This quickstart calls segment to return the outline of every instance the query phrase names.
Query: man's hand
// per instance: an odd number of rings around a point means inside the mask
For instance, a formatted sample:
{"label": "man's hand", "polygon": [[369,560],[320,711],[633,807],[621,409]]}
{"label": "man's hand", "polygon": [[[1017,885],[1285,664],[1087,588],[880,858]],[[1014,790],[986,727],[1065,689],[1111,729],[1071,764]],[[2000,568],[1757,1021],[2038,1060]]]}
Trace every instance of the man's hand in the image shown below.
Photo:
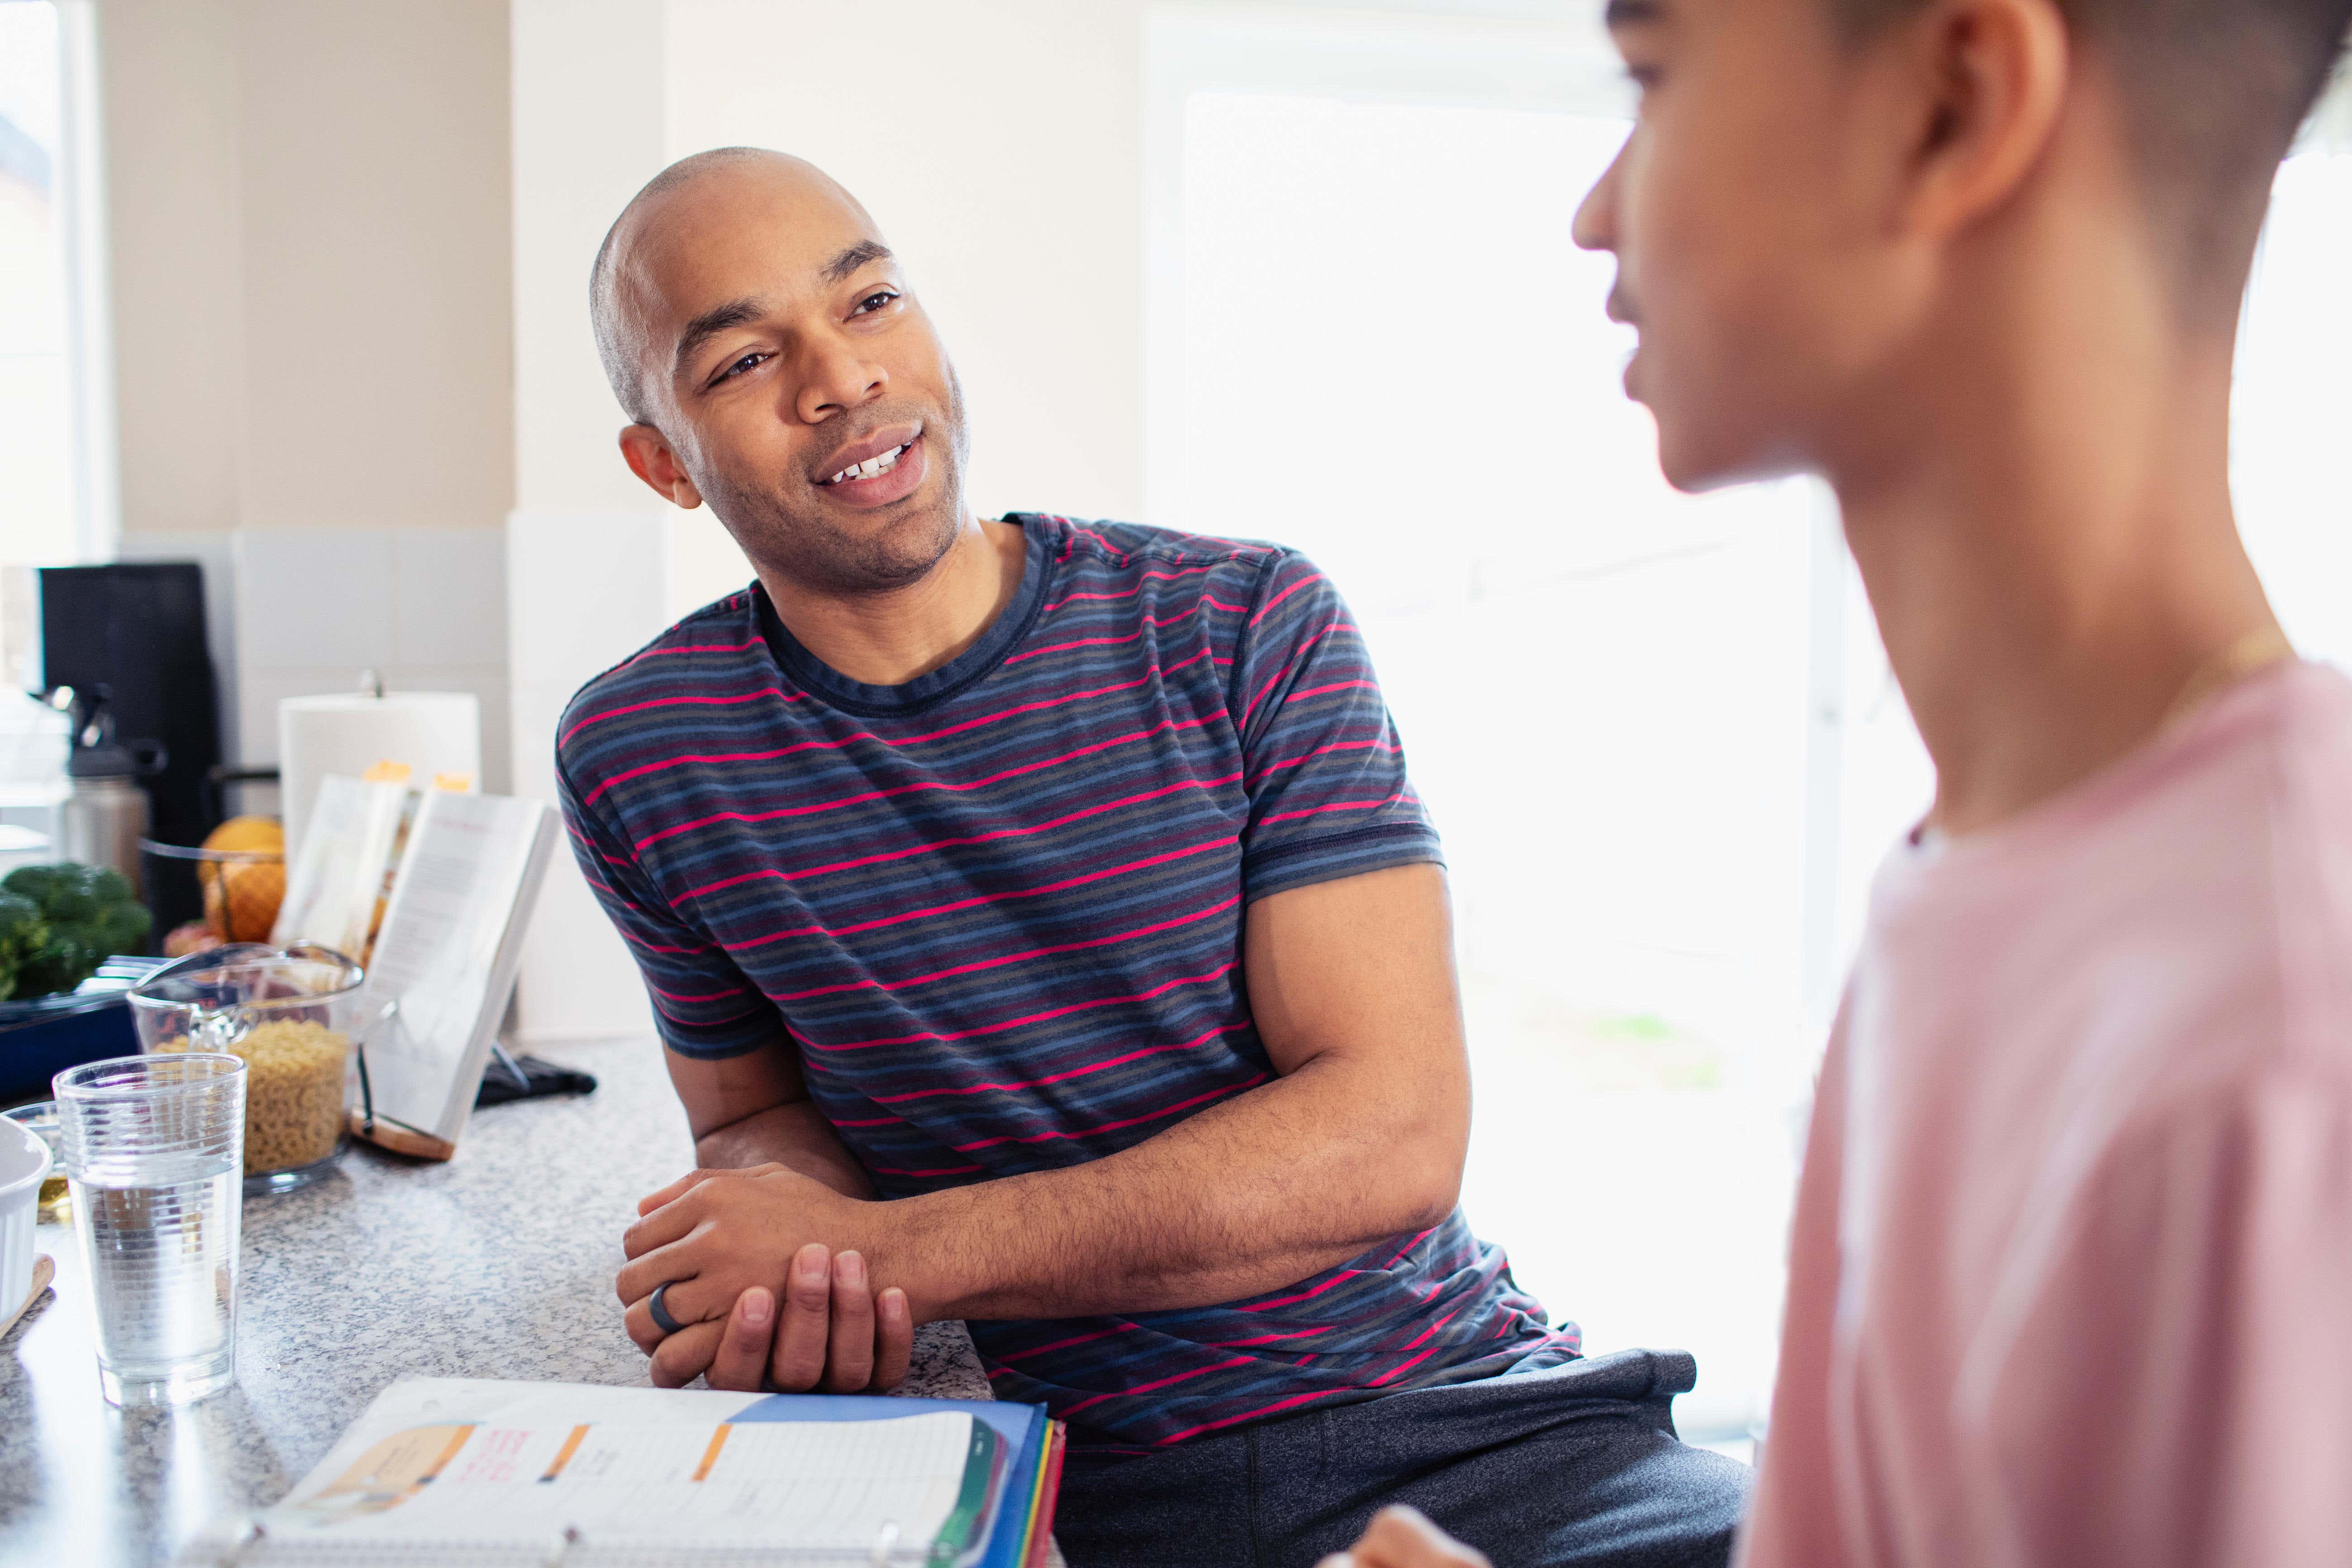
{"label": "man's hand", "polygon": [[1416,1510],[1404,1507],[1391,1507],[1376,1516],[1360,1541],[1348,1552],[1327,1557],[1318,1568],[1491,1568],[1488,1560],[1480,1552],[1450,1538]]}
{"label": "man's hand", "polygon": [[[835,1254],[812,1233],[849,1239],[872,1226],[866,1211],[880,1205],[853,1200],[779,1164],[742,1171],[697,1171],[640,1202],[641,1219],[623,1238],[631,1261],[615,1279],[630,1337],[654,1359],[653,1379],[659,1387],[683,1386],[699,1373],[714,1387],[755,1391],[768,1383],[792,1392],[819,1387],[837,1393],[890,1389],[905,1377],[910,1352],[914,1318],[905,1291],[894,1285],[876,1292],[866,1255],[853,1247]],[[665,1309],[687,1327],[666,1337],[652,1322],[650,1295],[666,1281]]]}

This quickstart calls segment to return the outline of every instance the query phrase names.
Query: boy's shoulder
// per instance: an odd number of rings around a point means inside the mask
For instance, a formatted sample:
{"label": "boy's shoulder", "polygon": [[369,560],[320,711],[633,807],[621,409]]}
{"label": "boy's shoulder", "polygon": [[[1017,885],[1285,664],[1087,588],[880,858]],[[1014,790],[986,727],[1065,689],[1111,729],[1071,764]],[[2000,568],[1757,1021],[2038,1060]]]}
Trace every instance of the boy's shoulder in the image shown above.
{"label": "boy's shoulder", "polygon": [[2161,1114],[2275,1078],[2313,1073],[2352,1093],[2352,681],[2329,668],[2298,663],[2255,678],[2214,708],[2204,733],[2183,737],[2171,798],[2117,850],[2136,848],[2147,873],[2137,877],[2120,853],[2100,868],[2112,933],[2105,949],[2115,1016],[2129,1016],[2128,989],[2165,1004],[2142,1022],[2147,1044],[2147,1106]]}
{"label": "boy's shoulder", "polygon": [[2129,1084],[2134,1114],[2162,1116],[2318,1051],[2328,1071],[2352,1072],[2352,683],[2333,670],[2305,665],[2263,674],[2220,700],[2192,724],[2017,824],[1932,854],[1898,848],[1878,883],[1862,978],[1906,998],[1906,1016],[1884,1020],[1900,1036],[1940,1042],[1965,1018],[1988,1030],[1975,1043],[1985,1079],[2026,1092],[2050,1074],[2081,1086]]}

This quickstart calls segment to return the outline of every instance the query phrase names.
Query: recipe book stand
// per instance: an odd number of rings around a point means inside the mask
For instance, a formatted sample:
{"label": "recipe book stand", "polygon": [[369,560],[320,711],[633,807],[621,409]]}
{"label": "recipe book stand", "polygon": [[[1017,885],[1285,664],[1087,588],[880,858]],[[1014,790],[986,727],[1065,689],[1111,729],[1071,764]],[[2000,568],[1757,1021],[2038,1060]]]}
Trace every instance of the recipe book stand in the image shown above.
{"label": "recipe book stand", "polygon": [[422,796],[368,964],[368,989],[382,1006],[359,1051],[362,1107],[349,1115],[352,1133],[394,1152],[439,1162],[452,1158],[497,1044],[497,1032],[515,986],[525,930],[557,837],[553,813],[537,801],[436,792]]}
{"label": "recipe book stand", "polygon": [[[491,1048],[492,1058],[508,1075],[503,1082],[491,1080],[487,1072],[477,1092],[476,1106],[543,1096],[593,1091],[595,1079],[572,1069],[556,1068],[530,1056],[518,1059],[494,1039]],[[348,1113],[348,1129],[352,1135],[399,1153],[430,1160],[446,1160],[455,1154],[455,1143],[373,1115],[363,1093],[363,1106]]]}

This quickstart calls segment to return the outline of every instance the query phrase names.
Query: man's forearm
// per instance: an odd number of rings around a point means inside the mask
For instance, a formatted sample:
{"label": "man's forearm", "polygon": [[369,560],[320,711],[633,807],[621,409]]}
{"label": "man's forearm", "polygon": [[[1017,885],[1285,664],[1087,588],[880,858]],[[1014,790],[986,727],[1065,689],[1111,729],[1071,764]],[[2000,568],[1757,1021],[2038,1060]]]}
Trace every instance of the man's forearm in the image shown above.
{"label": "man's forearm", "polygon": [[[1454,1207],[1469,1132],[1469,1079],[1442,869],[1414,864],[1274,893],[1251,906],[1244,936],[1251,1016],[1272,1075],[1125,1151],[1067,1166],[887,1202],[843,1201],[855,1163],[808,1103],[795,1064],[779,1051],[708,1064],[673,1056],[672,1073],[709,1138],[705,1163],[740,1166],[776,1161],[791,1169],[669,1195],[633,1230],[634,1284],[695,1276],[741,1289],[812,1243],[860,1253],[875,1286],[904,1289],[918,1320],[1040,1318],[1181,1310],[1263,1295],[1328,1269],[1386,1240],[1438,1225]],[[736,1118],[745,1103],[778,1108]]]}
{"label": "man's forearm", "polygon": [[1069,1316],[1186,1309],[1256,1296],[1337,1266],[1384,1238],[1432,1226],[1454,1209],[1466,1142],[1466,1096],[1438,1069],[1422,1094],[1345,1058],[1321,1058],[1118,1154],[1068,1169],[1022,1175],[890,1203],[874,1216],[881,1233],[873,1247],[877,1282],[906,1287],[920,1321]]}
{"label": "man's forearm", "polygon": [[802,1100],[769,1109],[714,1129],[696,1141],[698,1164],[708,1169],[738,1169],[772,1163],[782,1164],[850,1198],[869,1199],[876,1195],[870,1179],[812,1102]]}

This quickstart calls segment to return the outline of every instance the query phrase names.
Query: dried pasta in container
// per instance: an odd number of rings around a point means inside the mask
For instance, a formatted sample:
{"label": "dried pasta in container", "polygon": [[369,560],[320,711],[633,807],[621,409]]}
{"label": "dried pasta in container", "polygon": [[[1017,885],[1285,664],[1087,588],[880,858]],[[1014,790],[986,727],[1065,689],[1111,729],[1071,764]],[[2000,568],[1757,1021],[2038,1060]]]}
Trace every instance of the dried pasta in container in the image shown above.
{"label": "dried pasta in container", "polygon": [[[225,1049],[247,1062],[247,1121],[244,1173],[257,1175],[311,1164],[333,1154],[343,1128],[346,1067],[352,1044],[346,1036],[316,1022],[271,1021],[257,1025]],[[160,1043],[159,1050],[191,1049],[185,1036]]]}

